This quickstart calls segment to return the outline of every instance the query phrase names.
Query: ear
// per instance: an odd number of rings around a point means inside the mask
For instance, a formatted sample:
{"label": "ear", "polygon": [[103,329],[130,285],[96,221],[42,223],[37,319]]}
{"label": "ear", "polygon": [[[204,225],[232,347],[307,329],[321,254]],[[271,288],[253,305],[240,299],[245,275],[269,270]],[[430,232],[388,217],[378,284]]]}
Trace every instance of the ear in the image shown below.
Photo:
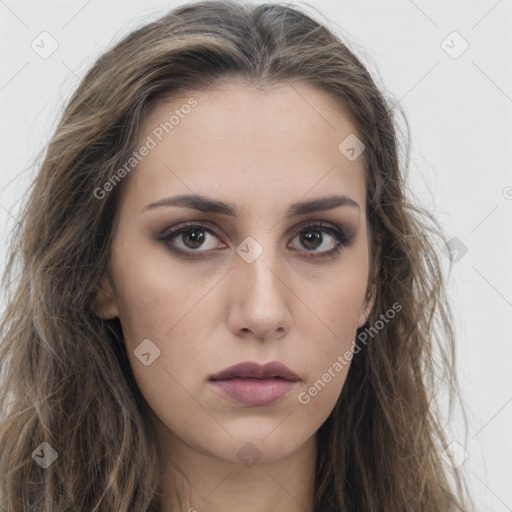
{"label": "ear", "polygon": [[104,320],[111,319],[119,317],[119,313],[116,299],[115,298],[115,293],[106,275],[101,281],[99,285],[95,287],[94,291],[92,304],[93,310],[98,317]]}
{"label": "ear", "polygon": [[360,313],[358,324],[358,328],[362,327],[366,322],[373,308],[376,298],[376,285],[374,284],[367,288],[367,293],[363,302]]}

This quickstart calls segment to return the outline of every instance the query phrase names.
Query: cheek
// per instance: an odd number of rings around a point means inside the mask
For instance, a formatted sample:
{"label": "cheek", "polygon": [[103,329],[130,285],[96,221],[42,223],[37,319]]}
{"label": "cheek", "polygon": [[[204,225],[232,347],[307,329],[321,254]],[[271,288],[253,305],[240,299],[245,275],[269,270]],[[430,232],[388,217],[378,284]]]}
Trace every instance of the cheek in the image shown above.
{"label": "cheek", "polygon": [[302,322],[297,328],[306,334],[302,338],[305,344],[302,348],[304,359],[308,366],[308,379],[301,390],[302,395],[298,396],[298,401],[307,408],[321,412],[330,411],[335,404],[341,391],[352,360],[352,352],[357,332],[359,318],[366,290],[366,274],[355,271],[351,273],[343,273],[329,281],[328,286],[324,283],[320,292],[316,294],[308,294],[313,314],[300,315]]}
{"label": "cheek", "polygon": [[301,330],[312,331],[316,333],[318,339],[323,340],[322,347],[331,351],[334,347],[343,346],[353,340],[358,326],[360,313],[364,308],[365,300],[367,275],[364,270],[360,271],[348,261],[342,266],[346,268],[337,269],[330,275],[322,277],[322,281],[308,282],[303,281],[294,291],[300,299],[300,314],[296,314],[295,322],[299,325]]}
{"label": "cheek", "polygon": [[[135,250],[125,254],[122,263],[116,267],[117,291],[119,310],[125,345],[134,377],[142,394],[150,406],[158,415],[165,418],[168,425],[176,429],[183,414],[172,414],[173,411],[190,411],[192,422],[205,423],[205,418],[195,416],[192,397],[197,395],[201,384],[211,367],[220,367],[215,362],[215,353],[208,353],[208,342],[212,337],[209,330],[219,322],[219,302],[205,294],[205,286],[212,286],[200,279],[188,283],[176,269],[171,272],[156,259],[143,258]],[[208,363],[205,367],[201,364],[205,359]]]}
{"label": "cheek", "polygon": [[[145,287],[152,300],[145,300],[132,289],[129,304],[125,303],[123,329],[127,328],[129,333],[125,337],[126,348],[135,380],[140,391],[155,416],[169,431],[192,444],[209,432],[213,435],[212,441],[226,433],[209,412],[209,405],[203,396],[207,376],[222,364],[215,359],[221,352],[218,347],[214,348],[208,346],[212,339],[211,326],[219,324],[214,301],[207,297],[198,302],[204,292],[196,296],[183,290],[189,289],[182,284],[178,287],[175,282],[171,291],[158,279],[151,289]],[[148,346],[142,353],[149,353],[150,365],[141,357],[141,341]]]}
{"label": "cheek", "polygon": [[[182,323],[191,324],[190,317],[194,315],[197,303],[200,308],[205,301],[200,299],[214,283],[213,277],[202,277],[184,267],[156,242],[141,240],[135,241],[132,236],[119,236],[119,243],[113,250],[113,276],[117,286],[116,292],[120,316],[127,344],[140,343],[144,338],[167,339]],[[197,324],[192,322],[192,328]],[[142,233],[136,236],[143,237]]]}
{"label": "cheek", "polygon": [[311,335],[302,350],[304,363],[308,366],[307,377],[297,394],[298,403],[318,412],[327,410],[327,415],[334,406],[342,389],[353,355],[352,351],[357,329],[357,317],[338,310],[337,321],[332,323],[334,334],[330,332],[320,336],[318,332]]}

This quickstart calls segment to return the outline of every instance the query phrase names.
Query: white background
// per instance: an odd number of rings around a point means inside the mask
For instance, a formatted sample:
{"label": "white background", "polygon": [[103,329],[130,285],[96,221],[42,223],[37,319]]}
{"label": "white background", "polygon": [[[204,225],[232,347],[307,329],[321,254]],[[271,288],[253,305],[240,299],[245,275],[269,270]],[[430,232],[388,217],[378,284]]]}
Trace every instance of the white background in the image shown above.
{"label": "white background", "polygon": [[[449,287],[458,336],[457,356],[461,383],[469,413],[467,457],[463,464],[478,511],[512,511],[512,379],[511,374],[512,346],[512,166],[512,0],[450,1],[403,0],[385,1],[311,0],[311,4],[330,20],[331,27],[338,27],[374,75],[404,109],[412,130],[411,187],[422,202],[440,220],[450,238],[457,237],[469,250],[452,268]],[[103,1],[96,0],[44,1],[0,0],[0,45],[1,49],[0,98],[1,110],[0,225],[3,241],[34,169],[33,162],[51,136],[66,99],[98,55],[138,25],[151,20],[183,2],[143,0]],[[44,30],[51,34],[60,46],[48,59],[42,59],[30,46]],[[448,55],[441,45],[451,45],[453,53],[462,48],[460,39],[449,34],[456,30],[470,45],[457,59]],[[452,439],[464,444],[458,418],[454,418]],[[0,250],[3,265],[6,250],[2,242]]]}

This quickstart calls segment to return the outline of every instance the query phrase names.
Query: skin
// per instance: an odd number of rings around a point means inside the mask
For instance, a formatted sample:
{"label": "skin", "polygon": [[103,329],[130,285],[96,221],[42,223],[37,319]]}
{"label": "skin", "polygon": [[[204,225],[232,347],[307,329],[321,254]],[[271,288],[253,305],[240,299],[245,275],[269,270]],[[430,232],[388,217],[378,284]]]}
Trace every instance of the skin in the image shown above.
{"label": "skin", "polygon": [[[119,317],[135,379],[151,410],[159,447],[169,464],[160,484],[164,511],[312,511],[315,456],[315,433],[335,406],[346,377],[350,361],[305,405],[298,400],[352,345],[358,328],[364,324],[373,305],[373,294],[367,295],[369,264],[363,157],[350,161],[337,149],[341,141],[357,131],[332,98],[308,84],[280,85],[265,92],[236,81],[158,103],[142,125],[140,143],[192,97],[199,103],[141,162],[124,182],[112,250],[110,274],[100,283],[104,293],[98,295],[98,315],[103,319]],[[249,407],[227,398],[209,383],[209,376],[241,361],[281,361],[301,378],[290,393],[268,406]],[[193,193],[235,204],[241,211],[238,218],[175,206],[143,209],[149,204],[169,196]],[[322,230],[323,241],[306,243],[298,232],[316,220],[353,231],[353,242],[332,259],[305,259],[312,252],[320,255],[336,245],[336,237]],[[190,220],[204,220],[215,233],[198,230],[207,237],[200,246],[185,233],[174,238],[174,244],[186,251],[207,254],[203,259],[184,259],[168,250],[171,243],[156,240],[157,234],[168,228]],[[344,194],[358,203],[359,207],[344,206],[287,219],[284,212],[293,203],[335,194]],[[146,367],[133,352],[147,338],[160,349],[160,355]],[[249,264],[235,250],[248,237],[253,237],[264,251]],[[236,454],[249,442],[257,448],[244,448],[260,459],[254,465],[244,465]]]}

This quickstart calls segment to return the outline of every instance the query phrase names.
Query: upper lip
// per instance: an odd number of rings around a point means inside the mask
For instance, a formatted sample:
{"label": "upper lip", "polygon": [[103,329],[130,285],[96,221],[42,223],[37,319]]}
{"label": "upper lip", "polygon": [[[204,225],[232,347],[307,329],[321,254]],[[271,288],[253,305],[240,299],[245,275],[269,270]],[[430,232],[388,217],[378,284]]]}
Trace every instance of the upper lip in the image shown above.
{"label": "upper lip", "polygon": [[211,377],[210,380],[217,380],[233,378],[258,378],[262,379],[275,377],[279,377],[287,380],[294,381],[300,380],[299,376],[292,371],[283,364],[277,361],[273,361],[262,365],[255,362],[243,362],[229,367]]}

